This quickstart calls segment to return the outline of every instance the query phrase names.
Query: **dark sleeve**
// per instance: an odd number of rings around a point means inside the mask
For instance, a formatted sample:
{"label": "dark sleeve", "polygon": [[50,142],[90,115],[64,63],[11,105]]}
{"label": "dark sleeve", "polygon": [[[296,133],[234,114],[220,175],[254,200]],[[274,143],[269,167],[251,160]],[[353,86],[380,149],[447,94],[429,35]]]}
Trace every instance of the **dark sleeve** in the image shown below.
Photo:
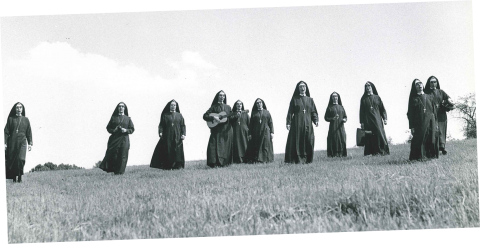
{"label": "dark sleeve", "polygon": [[442,102],[444,100],[448,100],[449,97],[450,99],[450,97],[445,91],[441,90],[442,94]]}
{"label": "dark sleeve", "polygon": [[164,115],[165,114],[161,115],[160,122],[158,127],[158,131],[159,135],[161,132],[162,134],[165,127],[165,120]]}
{"label": "dark sleeve", "polygon": [[364,112],[364,100],[361,99],[360,104],[359,117],[361,125],[363,123],[365,123]]}
{"label": "dark sleeve", "polygon": [[434,114],[435,120],[437,120],[437,112],[438,110],[437,105],[441,105],[440,104],[436,104],[436,100],[434,96],[427,96],[427,100],[428,98],[431,102],[433,111],[432,111]]}
{"label": "dark sleeve", "polygon": [[226,112],[227,122],[231,121],[229,119],[232,114],[231,107],[228,105],[224,105],[226,106],[225,111]]}
{"label": "dark sleeve", "polygon": [[315,103],[314,102],[312,97],[311,101],[312,105],[311,120],[315,123],[319,122],[318,121],[318,114]]}
{"label": "dark sleeve", "polygon": [[291,121],[294,108],[294,99],[292,98],[290,102],[288,111],[286,121],[286,125],[291,125]]}
{"label": "dark sleeve", "polygon": [[181,135],[185,135],[186,137],[186,129],[185,122],[182,114],[181,116],[181,120],[180,124],[181,130]]}
{"label": "dark sleeve", "polygon": [[346,112],[342,104],[341,106],[344,114],[343,118],[347,118]]}
{"label": "dark sleeve", "polygon": [[232,111],[228,117],[229,117],[229,119],[232,123],[236,121],[241,118],[242,113],[239,114],[238,112],[234,112]]}
{"label": "dark sleeve", "polygon": [[250,117],[248,113],[246,113],[247,121],[247,128],[250,124]]}
{"label": "dark sleeve", "polygon": [[205,121],[212,121],[214,120],[213,117],[210,116],[211,110],[212,108],[211,107],[204,113],[203,118]]}
{"label": "dark sleeve", "polygon": [[382,101],[380,97],[378,97],[379,101],[379,108],[380,116],[384,119],[382,120],[387,120],[387,113]]}
{"label": "dark sleeve", "polygon": [[134,131],[134,127],[132,119],[129,117],[128,116],[129,122],[127,132],[128,134],[132,134]]}
{"label": "dark sleeve", "polygon": [[274,134],[274,130],[272,118],[270,113],[268,113],[268,125],[270,129],[270,131],[273,135]]}
{"label": "dark sleeve", "polygon": [[112,134],[114,133],[114,128],[115,130],[116,126],[114,126],[113,122],[113,118],[112,116],[106,128],[109,133]]}
{"label": "dark sleeve", "polygon": [[333,117],[334,116],[330,117],[330,112],[328,107],[327,107],[324,117],[325,121],[329,122],[333,121]]}
{"label": "dark sleeve", "polygon": [[[253,130],[253,128],[255,123],[250,123],[250,120],[249,122],[248,127],[249,131],[248,129],[248,135],[252,135],[251,134]],[[252,120],[254,115],[252,112]]]}
{"label": "dark sleeve", "polygon": [[27,141],[29,145],[33,146],[32,136],[32,132],[30,122],[28,118],[26,118],[27,126],[26,135]]}
{"label": "dark sleeve", "polygon": [[4,129],[4,144],[7,144],[9,136],[10,136],[10,127],[11,121],[10,116],[7,120],[7,123]]}
{"label": "dark sleeve", "polygon": [[415,114],[416,106],[416,98],[414,98],[409,105],[408,113],[407,114],[409,121],[409,127],[410,129],[415,128],[416,122],[416,112]]}

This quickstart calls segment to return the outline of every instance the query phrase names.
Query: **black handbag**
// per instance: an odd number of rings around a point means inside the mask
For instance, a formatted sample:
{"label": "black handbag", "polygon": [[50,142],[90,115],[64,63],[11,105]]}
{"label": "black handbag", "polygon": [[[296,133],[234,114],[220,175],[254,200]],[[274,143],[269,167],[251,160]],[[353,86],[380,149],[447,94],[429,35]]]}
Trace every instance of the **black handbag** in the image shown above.
{"label": "black handbag", "polygon": [[365,146],[365,137],[372,134],[372,132],[371,131],[367,131],[363,129],[359,128],[357,128],[356,135],[356,142],[357,146]]}

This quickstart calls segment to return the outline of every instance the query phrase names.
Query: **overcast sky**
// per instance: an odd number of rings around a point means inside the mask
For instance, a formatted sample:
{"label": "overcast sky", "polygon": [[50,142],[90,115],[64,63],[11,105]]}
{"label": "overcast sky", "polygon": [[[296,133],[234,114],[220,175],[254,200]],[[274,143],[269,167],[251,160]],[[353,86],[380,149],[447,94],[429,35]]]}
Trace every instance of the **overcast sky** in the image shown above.
{"label": "overcast sky", "polygon": [[[272,116],[275,130],[274,153],[284,153],[288,132],[285,127],[288,105],[297,82],[304,79],[307,83],[321,119],[319,127],[315,129],[315,150],[326,149],[328,125],[323,118],[330,94],[335,91],[340,94],[348,117],[346,125],[347,147],[355,146],[355,131],[359,124],[359,103],[366,80],[374,83],[385,105],[389,118],[385,133],[396,143],[403,143],[408,137],[407,103],[411,83],[415,77],[425,82],[429,76],[436,75],[442,87],[453,99],[474,91],[472,11],[470,2],[432,2],[418,3],[379,4],[178,11],[1,17],[1,49],[3,96],[3,122],[15,102],[22,101],[32,125],[34,148],[28,155],[25,170],[46,162],[73,164],[89,168],[104,157],[109,135],[105,128],[116,105],[121,101],[126,103],[136,131],[130,136],[131,146],[128,165],[144,165],[149,163],[158,139],[157,129],[161,111],[167,102],[173,99],[177,100],[186,122],[187,134],[184,146],[186,160],[205,159],[210,131],[201,117],[209,107],[215,94],[220,90],[225,90],[229,106],[239,98],[249,110],[256,98],[263,98]],[[462,138],[460,120],[449,119],[448,134],[454,138]]]}

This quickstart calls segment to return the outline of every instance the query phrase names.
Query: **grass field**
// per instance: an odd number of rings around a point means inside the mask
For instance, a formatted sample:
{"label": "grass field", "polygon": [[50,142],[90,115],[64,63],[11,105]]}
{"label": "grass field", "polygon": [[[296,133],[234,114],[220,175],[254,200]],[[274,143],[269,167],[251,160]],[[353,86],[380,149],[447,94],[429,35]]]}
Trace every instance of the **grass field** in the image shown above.
{"label": "grass field", "polygon": [[125,175],[114,176],[97,169],[29,173],[24,176],[24,184],[7,183],[8,235],[10,243],[29,242],[132,239],[147,238],[186,237],[359,231],[444,228],[479,227],[479,210],[477,148],[476,140],[448,142],[449,154],[427,162],[408,162],[409,145],[391,145],[391,155],[382,157],[363,156],[363,148],[349,149],[347,159],[328,159],[324,150],[315,153],[316,161],[307,165],[292,165],[282,163],[283,155],[276,155],[276,161],[268,164],[244,165],[233,165],[227,168],[209,169],[204,161],[187,162],[185,170],[173,171],[164,171],[142,166],[127,167]]}

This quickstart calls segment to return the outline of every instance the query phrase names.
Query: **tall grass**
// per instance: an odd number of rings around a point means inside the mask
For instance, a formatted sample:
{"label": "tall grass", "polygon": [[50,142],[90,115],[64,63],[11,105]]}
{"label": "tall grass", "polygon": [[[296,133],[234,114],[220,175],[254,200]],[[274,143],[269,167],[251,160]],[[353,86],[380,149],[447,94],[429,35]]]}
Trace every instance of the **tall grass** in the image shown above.
{"label": "tall grass", "polygon": [[267,164],[235,165],[225,168],[209,169],[204,161],[187,162],[184,170],[164,171],[142,166],[127,167],[125,175],[114,176],[97,169],[56,172],[38,172],[26,174],[22,184],[7,183],[8,233],[10,243],[25,242],[103,240],[149,238],[302,233],[413,229],[479,227],[479,207],[476,140],[454,141],[448,144],[449,154],[438,159],[425,162],[408,162],[409,145],[391,146],[391,156],[363,156],[363,148],[349,149],[348,158],[327,158],[325,151],[315,152],[316,161],[307,165],[292,165],[283,163],[283,155],[276,155],[275,162]]}

